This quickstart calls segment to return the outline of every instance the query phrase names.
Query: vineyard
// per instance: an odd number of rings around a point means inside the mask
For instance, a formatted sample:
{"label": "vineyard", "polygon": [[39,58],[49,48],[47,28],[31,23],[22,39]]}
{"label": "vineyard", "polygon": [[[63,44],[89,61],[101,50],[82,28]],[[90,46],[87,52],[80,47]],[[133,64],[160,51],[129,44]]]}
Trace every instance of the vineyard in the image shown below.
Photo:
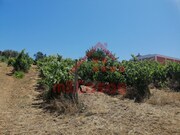
{"label": "vineyard", "polygon": [[[132,106],[131,110],[136,111],[132,108],[138,108],[135,103],[140,103],[141,108],[146,114],[151,113],[143,107],[148,104],[157,104],[161,105],[174,103],[179,106],[180,77],[180,64],[173,62],[165,61],[167,63],[163,64],[153,61],[138,61],[136,57],[132,55],[132,59],[129,61],[119,61],[115,54],[113,54],[105,48],[99,46],[97,47],[93,47],[87,50],[84,57],[76,60],[68,58],[63,58],[60,54],[47,56],[39,52],[35,56],[35,61],[23,50],[19,52],[8,50],[0,53],[0,61],[7,64],[7,68],[11,68],[13,78],[17,78],[17,80],[27,80],[27,75],[31,74],[32,70],[31,69],[36,67],[38,74],[37,73],[38,78],[36,84],[36,89],[40,91],[38,99],[42,100],[41,108],[59,115],[67,115],[84,114],[88,116],[92,116],[97,114],[105,120],[106,117],[111,117],[109,115],[116,115],[105,109],[106,107],[110,110],[117,111],[118,108],[125,117],[126,115],[126,110]],[[164,89],[168,90],[175,98],[168,99],[164,99],[166,103],[161,102],[156,100],[162,97],[163,94],[166,95],[166,91]],[[130,116],[136,121],[138,121],[132,113],[128,118],[130,123]],[[93,112],[93,108],[100,108],[97,112]],[[121,117],[125,121],[127,121],[120,116],[116,116],[120,121]],[[162,95],[160,94],[159,90],[164,91]],[[176,110],[178,120],[179,112]],[[98,113],[102,109],[103,114]],[[104,116],[103,113],[107,113],[108,116]],[[158,113],[151,110],[153,114]],[[159,130],[154,133],[161,133]],[[144,124],[149,126],[149,122]],[[109,130],[113,132],[113,127]],[[133,134],[139,134],[140,131],[137,132]],[[128,130],[123,132],[127,134]],[[140,114],[145,118],[144,114]],[[153,115],[151,119],[155,119]],[[111,122],[111,118],[107,121]],[[175,130],[171,129],[172,133]],[[178,135],[178,128],[176,132]],[[126,125],[125,128],[129,129]],[[119,103],[119,106],[115,105]],[[154,108],[148,105],[152,109]],[[105,132],[101,133],[105,135]],[[89,113],[88,109],[91,110]],[[70,116],[71,119],[75,120]],[[177,121],[176,126],[178,126]]]}
{"label": "vineyard", "polygon": [[[79,59],[78,62],[74,60],[68,59],[64,59],[60,56],[50,56],[43,59],[37,62],[37,64],[40,70],[42,79],[39,84],[48,86],[48,90],[46,92],[46,98],[57,98],[60,93],[63,93],[65,97],[73,100],[77,93],[72,93],[73,89],[77,84],[74,84],[75,75],[76,73],[78,77],[77,82],[79,87],[82,85],[89,86],[94,84],[93,88],[97,91],[102,92],[110,95],[123,94],[125,97],[133,99],[138,102],[141,102],[145,99],[149,98],[151,94],[149,90],[149,85],[152,85],[157,88],[169,88],[175,91],[180,91],[180,64],[166,61],[166,64],[161,64],[157,62],[153,61],[137,61],[135,58],[131,61],[125,61],[119,62],[117,58],[113,55],[106,51],[101,48],[94,48],[87,50],[85,59]],[[63,84],[65,88],[53,88],[57,84]],[[77,65],[77,69],[75,69],[75,62]]]}
{"label": "vineyard", "polygon": [[46,100],[58,98],[63,95],[66,98],[72,100],[77,100],[78,94],[78,89],[82,90],[82,86],[88,86],[93,85],[93,90],[101,92],[111,95],[121,94],[125,97],[133,99],[138,102],[141,102],[150,97],[149,85],[153,86],[157,88],[169,88],[175,91],[180,91],[180,64],[173,62],[167,61],[164,65],[154,61],[138,61],[136,57],[132,55],[132,59],[129,61],[125,61],[119,62],[117,57],[104,47],[102,45],[98,45],[86,51],[85,57],[78,60],[74,60],[69,58],[65,60],[61,55],[47,56],[40,52],[35,55],[36,57],[35,61],[31,58],[29,56],[24,50],[18,54],[18,52],[9,50],[1,52],[1,61],[6,61],[9,66],[13,66],[13,71],[15,76],[21,78],[23,77],[33,63],[38,66],[40,73],[39,87],[46,87],[44,94]]}

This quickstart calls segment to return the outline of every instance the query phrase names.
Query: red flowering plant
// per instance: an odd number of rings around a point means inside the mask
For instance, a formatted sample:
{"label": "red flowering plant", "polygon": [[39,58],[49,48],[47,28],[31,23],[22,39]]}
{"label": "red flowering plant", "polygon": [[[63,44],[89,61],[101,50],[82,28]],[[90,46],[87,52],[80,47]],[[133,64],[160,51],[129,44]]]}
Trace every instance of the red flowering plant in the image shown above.
{"label": "red flowering plant", "polygon": [[[78,70],[78,74],[82,80],[86,80],[84,81],[85,83],[87,81],[89,85],[89,81],[91,81],[92,85],[95,81],[97,85],[96,88],[97,91],[101,91],[105,92],[109,94],[114,94],[118,92],[119,86],[122,86],[122,84],[125,84],[125,79],[124,74],[125,70],[121,64],[114,55],[109,52],[102,44],[97,44],[96,47],[94,47],[90,49],[87,51],[86,52],[87,61],[84,61],[80,66]],[[123,93],[119,92],[122,94],[125,94]]]}

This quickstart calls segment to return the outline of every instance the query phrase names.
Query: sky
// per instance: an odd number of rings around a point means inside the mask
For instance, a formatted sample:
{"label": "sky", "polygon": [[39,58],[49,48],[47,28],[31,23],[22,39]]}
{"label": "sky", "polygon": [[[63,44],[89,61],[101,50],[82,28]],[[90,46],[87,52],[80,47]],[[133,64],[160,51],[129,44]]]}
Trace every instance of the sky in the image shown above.
{"label": "sky", "polygon": [[41,51],[47,55],[54,54],[59,54],[66,58],[79,58],[85,56],[85,51],[95,45],[99,42],[108,44],[107,49],[111,51],[121,60],[127,60],[131,58],[131,54],[159,54],[173,57],[180,58],[180,0],[0,0],[0,50],[10,49],[19,51],[25,49],[32,57],[36,52]]}

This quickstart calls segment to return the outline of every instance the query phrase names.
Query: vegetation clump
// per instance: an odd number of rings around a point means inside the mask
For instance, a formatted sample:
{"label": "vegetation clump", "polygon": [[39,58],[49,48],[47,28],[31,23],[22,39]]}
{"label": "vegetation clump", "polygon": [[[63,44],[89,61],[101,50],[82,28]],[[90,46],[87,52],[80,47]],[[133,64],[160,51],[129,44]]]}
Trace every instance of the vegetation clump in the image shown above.
{"label": "vegetation clump", "polygon": [[33,62],[32,57],[31,59],[27,53],[25,53],[25,50],[22,50],[17,57],[16,59],[15,57],[15,59],[12,66],[13,66],[15,72],[16,71],[28,72],[29,68],[30,70],[31,65]]}
{"label": "vegetation clump", "polygon": [[24,72],[20,71],[15,71],[13,75],[15,77],[21,79],[24,77]]}

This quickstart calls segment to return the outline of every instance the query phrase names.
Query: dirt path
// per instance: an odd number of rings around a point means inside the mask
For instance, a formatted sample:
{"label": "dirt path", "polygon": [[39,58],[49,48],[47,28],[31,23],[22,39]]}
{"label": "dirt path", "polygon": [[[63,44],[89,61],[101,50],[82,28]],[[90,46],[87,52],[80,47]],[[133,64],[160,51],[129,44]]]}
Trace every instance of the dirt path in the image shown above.
{"label": "dirt path", "polygon": [[[180,135],[180,96],[178,92],[176,94],[171,102],[167,102],[163,105],[158,103],[160,99],[156,100],[158,97],[154,99],[152,98],[150,102],[151,104],[147,103],[137,104],[132,101],[128,100],[123,100],[119,97],[111,97],[104,94],[99,93],[89,94],[84,94],[80,96],[81,101],[83,101],[87,108],[83,113],[75,115],[64,115],[56,116],[42,110],[41,108],[34,107],[33,103],[40,102],[35,100],[39,93],[35,91],[35,86],[37,82],[38,74],[36,67],[32,67],[29,73],[22,79],[16,79],[11,76],[7,75],[12,69],[8,67],[4,64],[0,63],[0,135],[37,135],[62,135],[70,134],[77,135],[81,134],[84,135],[133,135]],[[162,91],[157,91],[155,92],[159,97],[164,95],[165,99],[169,100],[166,92]],[[170,94],[168,95],[174,95],[174,93]]]}
{"label": "dirt path", "polygon": [[10,75],[11,73],[12,68],[7,67],[6,65],[1,63],[0,66],[0,117],[0,134],[15,134],[26,133],[28,130],[26,125],[25,127],[26,122],[28,125],[28,119],[26,118],[30,117],[35,114],[38,110],[32,108],[32,102],[34,102],[34,98],[38,93],[33,90],[35,90],[35,86],[37,82],[36,80],[37,78],[37,72],[35,68],[34,69],[33,67],[27,75],[26,74],[24,79],[17,79]]}

